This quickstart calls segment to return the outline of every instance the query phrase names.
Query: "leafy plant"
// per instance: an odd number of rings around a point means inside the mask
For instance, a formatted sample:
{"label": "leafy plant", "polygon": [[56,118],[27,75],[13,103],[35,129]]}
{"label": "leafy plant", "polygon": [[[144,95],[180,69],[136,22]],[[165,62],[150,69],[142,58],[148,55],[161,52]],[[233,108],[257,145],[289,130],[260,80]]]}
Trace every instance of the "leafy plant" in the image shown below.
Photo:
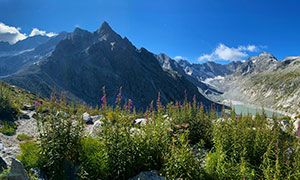
{"label": "leafy plant", "polygon": [[28,173],[30,169],[33,168],[39,167],[39,163],[40,155],[41,148],[39,146],[36,142],[28,141],[27,142],[21,143],[20,146],[21,153],[20,154],[17,158],[21,161],[24,166],[25,170],[26,169]]}
{"label": "leafy plant", "polygon": [[33,139],[33,136],[29,136],[25,134],[18,134],[17,137],[18,140],[21,141],[27,141]]}

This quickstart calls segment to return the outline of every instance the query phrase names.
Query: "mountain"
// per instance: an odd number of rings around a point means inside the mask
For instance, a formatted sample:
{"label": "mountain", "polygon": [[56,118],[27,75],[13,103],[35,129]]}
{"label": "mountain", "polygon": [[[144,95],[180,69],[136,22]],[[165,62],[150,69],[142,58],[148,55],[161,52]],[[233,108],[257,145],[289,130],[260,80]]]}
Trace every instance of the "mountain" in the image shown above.
{"label": "mountain", "polygon": [[53,51],[58,42],[65,38],[67,34],[67,33],[63,32],[58,35],[50,38],[46,36],[36,36],[30,37],[22,41],[18,41],[15,45],[11,45],[11,49],[14,49],[14,51],[7,51],[10,52],[14,52],[13,54],[7,55],[10,53],[6,53],[6,56],[4,56],[0,57],[0,76],[7,76],[16,72],[27,66],[31,65],[36,62],[50,55]]}
{"label": "mountain", "polygon": [[104,22],[98,30],[92,33],[82,29],[77,28],[64,39],[59,42],[50,56],[38,62],[11,76],[3,80],[21,87],[35,93],[39,93],[43,96],[49,96],[51,92],[55,89],[59,92],[66,92],[68,97],[72,99],[79,99],[94,105],[101,103],[102,91],[103,85],[106,88],[107,100],[109,104],[114,104],[116,96],[121,86],[123,99],[132,99],[136,107],[140,109],[144,109],[150,104],[152,100],[156,100],[160,91],[161,101],[165,104],[171,101],[177,100],[182,101],[185,97],[185,90],[187,91],[188,99],[191,100],[194,94],[205,106],[210,106],[214,103],[199,93],[197,88],[183,76],[177,73],[164,71],[157,60],[155,56],[144,48],[138,49],[125,37],[123,38],[111,29],[107,22]]}
{"label": "mountain", "polygon": [[245,62],[240,66],[238,67],[236,72],[241,74],[244,75],[255,73],[259,73],[264,72],[276,67],[278,61],[277,60],[274,56],[269,53],[264,52],[259,55],[260,56],[255,56],[251,57]]}
{"label": "mountain", "polygon": [[[192,75],[194,74],[190,74],[183,69],[184,66],[180,66],[180,64],[176,61],[172,59],[168,56],[162,53],[159,54],[155,56],[164,70],[167,71],[173,71],[179,74],[184,77],[191,82],[198,88],[199,92],[209,97],[211,94],[218,95],[223,94],[214,88],[207,84],[201,81],[196,77]],[[186,63],[189,63],[187,60]],[[182,60],[181,62],[183,62]]]}
{"label": "mountain", "polygon": [[209,78],[214,78],[219,76],[224,77],[232,74],[235,73],[236,70],[238,66],[242,64],[240,61],[234,62],[230,62],[232,63],[221,65],[223,64],[218,64],[214,62],[208,62],[201,64],[191,64],[186,60],[181,60],[180,59],[179,64],[184,70],[188,75],[192,76],[200,81],[204,81]]}
{"label": "mountain", "polygon": [[47,36],[36,35],[36,36],[29,37],[23,40],[16,42],[18,43],[12,44],[12,45],[7,42],[0,42],[0,57],[3,56],[7,56],[20,53],[20,52],[36,48],[38,46],[46,42],[51,38]]}
{"label": "mountain", "polygon": [[237,68],[237,73],[227,77],[217,85],[223,93],[222,98],[227,99],[240,101],[251,104],[260,105],[258,106],[264,105],[265,107],[290,113],[300,113],[300,104],[299,100],[300,94],[300,57],[288,57],[281,61],[279,61],[271,54],[264,52],[258,56],[251,57]]}

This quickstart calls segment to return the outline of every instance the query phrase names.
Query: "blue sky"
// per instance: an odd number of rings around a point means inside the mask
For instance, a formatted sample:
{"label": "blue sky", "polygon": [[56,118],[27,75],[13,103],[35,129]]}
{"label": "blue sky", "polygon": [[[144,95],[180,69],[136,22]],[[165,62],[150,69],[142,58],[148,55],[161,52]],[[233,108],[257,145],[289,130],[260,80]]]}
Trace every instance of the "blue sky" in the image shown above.
{"label": "blue sky", "polygon": [[71,32],[76,26],[91,31],[98,29],[104,20],[108,22],[116,32],[129,38],[138,48],[143,47],[155,53],[163,52],[172,57],[181,56],[195,63],[201,61],[213,60],[224,63],[233,60],[246,59],[250,55],[256,55],[262,51],[267,51],[281,59],[287,56],[300,56],[300,0],[199,0],[104,0],[0,0],[0,21],[3,26],[16,27],[19,32],[25,36],[29,36],[34,28],[46,31],[44,34],[51,32],[57,33],[61,31]]}

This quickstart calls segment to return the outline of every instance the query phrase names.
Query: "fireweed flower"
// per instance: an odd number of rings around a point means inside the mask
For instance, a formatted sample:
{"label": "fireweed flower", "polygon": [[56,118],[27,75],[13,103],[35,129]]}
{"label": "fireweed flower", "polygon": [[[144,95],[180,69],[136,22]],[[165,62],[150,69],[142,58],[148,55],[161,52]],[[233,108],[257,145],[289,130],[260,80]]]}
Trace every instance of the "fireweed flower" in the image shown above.
{"label": "fireweed flower", "polygon": [[298,124],[297,133],[298,137],[300,137],[300,123]]}
{"label": "fireweed flower", "polygon": [[147,120],[149,118],[149,114],[147,114],[145,118]]}
{"label": "fireweed flower", "polygon": [[275,147],[278,147],[278,140],[275,144]]}
{"label": "fireweed flower", "polygon": [[129,104],[129,110],[131,110],[132,106],[132,100],[130,99],[128,100]]}
{"label": "fireweed flower", "polygon": [[120,92],[117,96],[116,101],[116,103],[120,103],[122,101],[122,97]]}

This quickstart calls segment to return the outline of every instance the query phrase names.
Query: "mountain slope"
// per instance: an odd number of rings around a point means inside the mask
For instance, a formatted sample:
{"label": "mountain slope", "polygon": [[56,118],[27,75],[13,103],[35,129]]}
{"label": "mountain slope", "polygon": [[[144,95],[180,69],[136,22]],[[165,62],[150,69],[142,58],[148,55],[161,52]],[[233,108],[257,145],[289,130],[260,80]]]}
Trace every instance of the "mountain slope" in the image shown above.
{"label": "mountain slope", "polygon": [[156,99],[159,91],[161,96],[161,101],[165,104],[172,101],[185,99],[184,92],[187,89],[188,97],[191,101],[193,95],[196,95],[198,101],[202,101],[204,105],[209,106],[213,103],[200,94],[195,86],[180,74],[165,72],[161,67],[154,55],[143,48],[137,50],[127,38],[123,38],[112,30],[105,21],[98,30],[93,33],[77,28],[64,39],[58,43],[54,51],[48,58],[25,69],[25,70],[5,79],[6,81],[44,96],[49,96],[55,85],[57,91],[64,91],[74,98],[81,99],[87,102],[95,105],[100,103],[100,98],[103,96],[101,88],[106,87],[107,98],[109,103],[113,104],[121,86],[123,87],[122,91],[123,99],[132,99],[136,107],[145,109],[152,101]]}
{"label": "mountain slope", "polygon": [[18,71],[26,66],[30,65],[50,55],[53,51],[58,42],[65,38],[67,34],[63,32],[58,35],[51,38],[43,36],[34,36],[19,42],[11,46],[23,47],[18,49],[26,49],[24,50],[16,52],[18,53],[13,53],[12,55],[4,56],[0,57],[0,76],[7,76],[14,73]]}
{"label": "mountain slope", "polygon": [[218,64],[214,62],[208,62],[201,64],[190,64],[188,61],[184,60],[180,60],[179,63],[180,65],[188,75],[192,76],[200,81],[204,81],[209,78],[214,78],[220,76],[224,77],[232,74],[235,73],[236,70],[238,66],[242,64],[240,61],[236,62],[232,62],[228,64],[222,65],[223,64]]}
{"label": "mountain slope", "polygon": [[18,43],[12,44],[12,45],[7,42],[0,42],[0,57],[3,56],[7,56],[20,53],[22,51],[33,49],[42,44],[46,42],[52,38],[45,36],[37,35],[35,36],[29,37],[23,40],[16,42]]}
{"label": "mountain slope", "polygon": [[218,95],[223,94],[209,85],[204,83],[201,81],[196,77],[190,74],[183,70],[183,67],[179,65],[176,61],[172,59],[168,56],[162,53],[161,54],[155,55],[155,56],[164,70],[172,71],[176,72],[181,75],[191,82],[197,87],[198,87],[199,92],[206,95],[206,96],[210,96],[212,94]]}
{"label": "mountain slope", "polygon": [[277,61],[275,57],[268,53],[264,52],[258,56],[251,57],[237,69],[237,73],[226,78],[219,87],[223,87],[224,94],[222,98],[227,99],[236,100],[252,104],[260,105],[277,110],[284,111],[290,113],[300,113],[300,85],[300,57],[288,57],[281,61]]}

